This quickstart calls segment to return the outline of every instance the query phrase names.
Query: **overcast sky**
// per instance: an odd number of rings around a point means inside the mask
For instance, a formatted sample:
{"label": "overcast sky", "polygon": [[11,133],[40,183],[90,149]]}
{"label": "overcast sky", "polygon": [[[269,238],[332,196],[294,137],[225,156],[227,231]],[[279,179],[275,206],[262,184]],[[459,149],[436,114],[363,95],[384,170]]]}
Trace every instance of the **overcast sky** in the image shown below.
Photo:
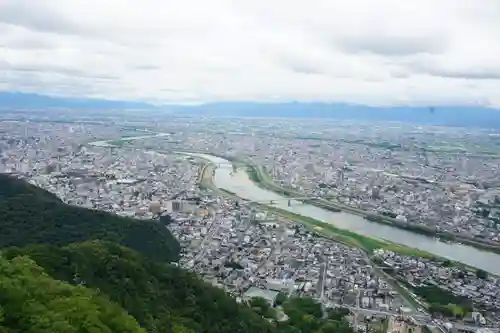
{"label": "overcast sky", "polygon": [[387,104],[476,104],[500,106],[500,0],[183,0],[0,0],[0,90],[21,91],[76,96],[139,100],[164,103],[227,100],[292,100],[352,102],[374,105]]}

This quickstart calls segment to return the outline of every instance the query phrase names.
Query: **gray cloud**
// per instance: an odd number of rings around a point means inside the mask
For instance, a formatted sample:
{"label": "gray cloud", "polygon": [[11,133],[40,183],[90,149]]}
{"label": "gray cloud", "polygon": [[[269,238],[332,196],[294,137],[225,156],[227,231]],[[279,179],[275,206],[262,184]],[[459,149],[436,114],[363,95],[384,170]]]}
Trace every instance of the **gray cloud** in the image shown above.
{"label": "gray cloud", "polygon": [[4,42],[4,43],[0,42],[0,47],[12,49],[31,50],[38,50],[42,49],[49,50],[55,48],[56,44],[49,40],[31,39],[17,39],[8,42],[8,44]]}
{"label": "gray cloud", "polygon": [[427,72],[428,74],[440,77],[447,78],[454,78],[474,80],[500,80],[500,69],[483,69],[480,68],[476,69],[460,69],[456,70],[438,69],[428,69]]}
{"label": "gray cloud", "polygon": [[161,68],[161,66],[156,65],[140,64],[139,65],[135,65],[134,68],[138,70],[147,70],[145,71],[153,70],[157,70]]}
{"label": "gray cloud", "polygon": [[[432,76],[449,79],[485,80],[500,80],[500,66],[486,63],[478,64],[474,67],[470,66],[461,66],[456,64],[440,61],[437,59],[430,59],[426,58],[426,59],[411,61],[406,64],[406,69],[417,74],[426,74]],[[477,87],[477,83],[473,86]]]}
{"label": "gray cloud", "polygon": [[223,100],[227,99],[352,101],[369,104],[414,103],[433,100],[440,103],[458,103],[487,98],[500,107],[500,13],[497,0],[422,0],[418,1],[374,0],[278,0],[270,1],[184,0],[106,0],[106,6],[99,0],[0,0],[0,72],[2,89],[35,91],[82,96],[101,94],[114,99],[127,98],[165,102]]}
{"label": "gray cloud", "polygon": [[4,71],[8,71],[12,73],[24,73],[29,75],[30,73],[41,74],[53,74],[76,78],[83,78],[103,80],[118,80],[119,76],[102,73],[93,73],[84,71],[79,69],[75,69],[59,67],[52,65],[37,66],[35,65],[13,65],[8,63],[4,61],[0,61],[0,70]]}
{"label": "gray cloud", "polygon": [[309,75],[311,74],[318,75],[327,74],[326,68],[322,68],[314,63],[310,61],[302,61],[298,59],[293,59],[289,57],[281,57],[278,61],[284,68],[298,74],[305,74]]}
{"label": "gray cloud", "polygon": [[432,36],[420,36],[416,37],[406,36],[383,36],[379,38],[374,38],[374,36],[366,36],[364,37],[349,37],[340,41],[339,44],[341,49],[353,53],[361,53],[365,52],[385,56],[405,56],[423,53],[428,53],[432,54],[441,53],[446,50],[446,39],[442,37]]}
{"label": "gray cloud", "polygon": [[80,34],[82,31],[77,24],[68,20],[55,9],[42,1],[35,1],[3,0],[0,6],[0,22],[16,26],[20,26],[33,31],[48,32],[62,34]]}

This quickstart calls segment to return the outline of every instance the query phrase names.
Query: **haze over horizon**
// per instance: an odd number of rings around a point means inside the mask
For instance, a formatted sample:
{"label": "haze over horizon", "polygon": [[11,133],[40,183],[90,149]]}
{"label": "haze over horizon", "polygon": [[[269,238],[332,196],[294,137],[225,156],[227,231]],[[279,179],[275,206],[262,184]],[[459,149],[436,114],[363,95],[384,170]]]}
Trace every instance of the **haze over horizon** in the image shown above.
{"label": "haze over horizon", "polygon": [[78,98],[104,98],[114,100],[130,100],[161,104],[225,101],[308,101],[381,105],[468,105],[500,107],[500,2],[492,0],[474,1],[470,0],[412,1],[383,0],[376,3],[365,0],[342,1],[338,0],[263,1],[189,0],[181,2],[150,0],[140,2],[129,0],[109,0],[106,7],[96,0],[74,0],[70,2],[59,0],[5,0],[0,3],[0,90],[24,92]]}

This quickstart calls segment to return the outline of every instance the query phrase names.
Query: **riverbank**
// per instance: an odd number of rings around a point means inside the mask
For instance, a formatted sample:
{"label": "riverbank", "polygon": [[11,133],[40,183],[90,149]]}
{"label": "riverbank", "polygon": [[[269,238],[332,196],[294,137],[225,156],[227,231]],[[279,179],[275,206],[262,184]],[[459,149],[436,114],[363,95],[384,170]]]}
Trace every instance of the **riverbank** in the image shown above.
{"label": "riverbank", "polygon": [[[364,218],[377,223],[393,226],[403,230],[405,230],[431,237],[438,237],[443,240],[454,242],[460,242],[477,248],[483,250],[490,251],[496,253],[500,253],[500,245],[484,240],[482,241],[460,235],[447,232],[438,232],[428,227],[408,224],[389,217],[373,213],[369,213],[359,209],[341,204],[335,203],[325,200],[305,200],[310,204],[333,211],[344,211],[361,216]],[[302,197],[308,196],[295,190],[286,188],[276,184],[262,167],[249,163],[246,165],[246,170],[251,180],[261,187],[279,194],[290,197]]]}
{"label": "riverbank", "polygon": [[[480,250],[488,251],[493,253],[500,254],[500,244],[490,241],[473,238],[447,232],[439,232],[429,227],[406,223],[387,216],[365,211],[360,209],[324,199],[316,199],[312,200],[300,200],[303,202],[333,212],[338,212],[342,211],[359,216],[376,223],[393,227],[432,238],[438,238],[443,241],[448,241],[454,243],[459,242],[463,244],[468,245]],[[255,163],[250,158],[239,157],[210,153],[210,155],[218,157],[231,162],[235,168],[235,166],[246,171],[249,177],[257,186],[285,197],[307,197],[307,195],[294,189],[284,187],[275,183],[263,167]],[[186,153],[197,154],[208,154],[205,152],[186,150]]]}
{"label": "riverbank", "polygon": [[[282,209],[265,204],[255,202],[250,204],[255,206],[293,222],[302,225],[312,232],[317,235],[354,248],[358,248],[365,252],[367,258],[371,263],[373,250],[381,248],[405,255],[424,257],[433,260],[445,260],[427,252],[386,241],[368,237],[351,232],[347,230],[338,228],[330,224],[308,217],[292,213]],[[213,177],[216,166],[212,163],[208,161],[201,169],[200,180],[199,184],[200,188],[209,189],[219,193],[230,199],[237,200],[243,200],[234,193],[228,190],[218,188],[213,181]],[[376,264],[372,263],[373,267],[378,273],[383,275],[387,280],[406,300],[407,305],[416,311],[416,305],[420,304],[415,300],[409,291],[405,289],[392,277],[379,268]]]}
{"label": "riverbank", "polygon": [[[384,223],[376,223],[364,218],[358,214],[354,214],[347,211],[335,212],[307,203],[301,204],[293,204],[287,207],[286,200],[291,195],[281,195],[272,190],[265,189],[263,185],[252,181],[244,170],[250,165],[257,165],[249,157],[227,156],[223,154],[213,154],[203,151],[189,149],[179,150],[166,150],[157,152],[185,154],[204,159],[208,162],[213,163],[212,176],[203,183],[212,182],[212,177],[216,192],[220,188],[226,190],[228,194],[236,195],[246,201],[259,201],[264,204],[268,204],[273,201],[272,207],[278,208],[284,212],[289,212],[303,216],[307,216],[321,223],[329,224],[338,229],[346,231],[359,236],[380,241],[386,246],[393,245],[393,249],[400,253],[415,254],[413,249],[417,249],[433,256],[439,260],[446,258],[453,262],[470,267],[476,267],[494,274],[500,274],[500,256],[492,251],[482,251],[472,246],[464,244],[441,242],[432,237],[426,236]],[[113,147],[118,146],[107,143],[114,140],[89,142],[90,145]],[[133,140],[159,136],[155,135],[127,138],[123,140]],[[316,232],[325,230],[318,226],[307,226]],[[351,237],[347,235],[352,246],[359,246]],[[238,166],[239,171],[231,172],[231,165]],[[204,166],[199,166],[200,177]],[[341,237],[337,236],[337,240],[341,242]],[[407,253],[407,248],[413,253]],[[364,245],[365,249],[371,247]],[[334,232],[337,235],[341,232]],[[262,172],[269,177],[266,172]]]}
{"label": "riverbank", "polygon": [[[272,206],[287,212],[309,217],[324,223],[330,224],[339,229],[343,230],[372,239],[381,240],[401,245],[406,248],[417,249],[432,254],[438,258],[445,258],[458,263],[479,268],[494,274],[500,274],[500,256],[491,251],[482,251],[469,245],[439,241],[432,237],[425,236],[418,233],[409,231],[387,224],[383,224],[370,221],[357,214],[350,213],[346,211],[332,212],[308,203],[299,204],[293,201],[291,206],[287,206],[287,196],[266,189],[249,179],[244,167],[239,167],[237,171],[231,170],[236,161],[248,165],[252,163],[251,157],[214,155],[209,153],[187,149],[183,151],[168,150],[164,152],[184,154],[204,159],[214,164],[213,175],[213,183],[219,188],[226,190],[235,194],[243,200],[262,203],[268,205],[273,202]],[[324,229],[316,228],[316,231]]]}
{"label": "riverbank", "polygon": [[[423,257],[436,260],[436,256],[427,252],[386,241],[373,238],[357,234],[348,230],[338,228],[331,224],[327,223],[308,217],[300,215],[269,205],[258,203],[251,203],[254,205],[287,219],[305,226],[311,231],[319,235],[347,245],[353,247],[360,248],[368,254],[372,254],[373,250],[381,248],[403,254]],[[214,164],[208,163],[203,167],[203,173],[200,178],[200,187],[217,191],[234,200],[242,200],[235,193],[222,189],[217,188],[213,181],[213,175],[215,168]]]}

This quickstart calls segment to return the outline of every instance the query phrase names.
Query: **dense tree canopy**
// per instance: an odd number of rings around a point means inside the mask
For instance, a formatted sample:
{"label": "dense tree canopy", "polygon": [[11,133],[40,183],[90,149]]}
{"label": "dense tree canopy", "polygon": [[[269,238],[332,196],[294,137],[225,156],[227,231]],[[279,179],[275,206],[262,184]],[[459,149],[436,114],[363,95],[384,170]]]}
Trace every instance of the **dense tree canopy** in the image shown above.
{"label": "dense tree canopy", "polygon": [[196,332],[263,332],[272,332],[273,327],[248,307],[243,305],[238,305],[234,299],[219,289],[206,284],[193,274],[168,264],[154,262],[132,250],[112,243],[97,241],[92,241],[79,244],[74,244],[64,247],[58,247],[43,245],[32,246],[22,249],[10,249],[3,253],[8,258],[26,254],[32,258],[50,274],[56,278],[74,283],[83,283],[89,287],[97,289],[106,294],[130,313],[149,331],[168,332],[169,325],[177,323],[185,326]]}
{"label": "dense tree canopy", "polygon": [[250,304],[240,303],[223,291],[204,282],[194,274],[168,263],[177,258],[179,244],[165,227],[157,223],[123,218],[110,214],[66,205],[49,193],[18,180],[0,175],[0,270],[0,333],[27,332],[70,332],[105,332],[228,333],[327,333],[333,330],[337,333],[351,333],[350,329],[342,319],[342,314],[325,319],[321,305],[312,299],[280,296],[280,302],[289,320],[277,323],[278,310],[272,308],[262,299],[251,300]]}
{"label": "dense tree canopy", "polygon": [[64,282],[58,281],[45,274],[44,270],[28,257],[18,257],[8,260],[0,256],[0,332],[67,333],[75,332],[82,333],[100,332],[145,333],[134,318],[127,314],[123,309],[106,298],[83,286],[72,286]]}
{"label": "dense tree canopy", "polygon": [[0,201],[14,197],[21,194],[30,194],[35,196],[41,199],[61,202],[55,195],[43,190],[24,181],[21,181],[15,177],[3,174],[0,174]]}
{"label": "dense tree canopy", "polygon": [[451,317],[463,317],[467,313],[473,311],[473,305],[471,300],[463,296],[457,296],[449,291],[436,286],[424,286],[420,287],[414,288],[415,293],[423,298],[430,304],[429,309],[430,313],[437,313]]}
{"label": "dense tree canopy", "polygon": [[0,175],[0,229],[2,236],[0,240],[0,247],[45,243],[55,245],[66,245],[71,243],[97,239],[112,241],[134,249],[154,259],[164,261],[172,261],[178,259],[179,244],[165,226],[156,221],[143,221],[121,217],[109,213],[66,205],[53,195],[48,192],[6,175]]}
{"label": "dense tree canopy", "polygon": [[481,269],[477,269],[476,272],[476,276],[481,279],[487,279],[488,277],[488,272],[485,271]]}

